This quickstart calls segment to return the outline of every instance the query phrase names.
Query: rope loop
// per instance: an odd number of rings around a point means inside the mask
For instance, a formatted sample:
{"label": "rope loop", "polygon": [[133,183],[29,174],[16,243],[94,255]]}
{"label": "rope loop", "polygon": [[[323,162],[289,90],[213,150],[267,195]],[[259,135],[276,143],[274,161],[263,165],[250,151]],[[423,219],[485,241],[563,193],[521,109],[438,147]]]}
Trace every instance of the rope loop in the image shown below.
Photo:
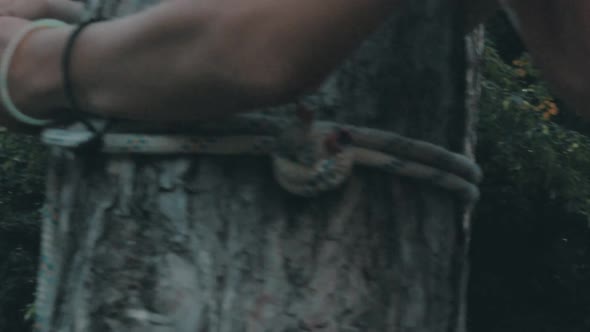
{"label": "rope loop", "polygon": [[[269,155],[273,165],[273,174],[279,185],[289,192],[300,196],[311,197],[341,187],[353,173],[355,167],[369,167],[400,176],[417,179],[448,190],[454,193],[470,208],[477,201],[479,194],[477,184],[482,176],[480,168],[466,156],[452,152],[430,143],[411,139],[389,132],[322,121],[313,121],[313,114],[305,110],[299,109],[296,121],[288,121],[283,118],[251,114],[238,116],[223,122],[205,122],[194,127],[200,136],[108,133],[99,136],[82,124],[76,124],[66,129],[47,128],[42,133],[41,139],[46,144],[74,151],[92,153],[165,155],[176,154],[242,155]],[[42,235],[42,260],[37,299],[37,324],[39,332],[48,332],[52,316],[52,310],[58,287],[56,283],[62,268],[60,258],[62,254],[57,228],[60,216],[49,200]],[[102,144],[94,145],[96,137],[102,137]],[[106,132],[105,126],[98,131]]]}
{"label": "rope loop", "polygon": [[[296,121],[287,121],[281,118],[250,114],[237,116],[222,123],[204,123],[196,126],[200,136],[105,133],[102,138],[102,144],[97,151],[114,154],[126,153],[159,155],[168,154],[251,155],[270,155],[273,165],[273,173],[278,183],[289,192],[303,196],[312,196],[340,187],[350,177],[355,167],[368,167],[405,177],[415,178],[456,193],[469,206],[479,199],[477,184],[482,177],[481,170],[476,163],[463,155],[454,153],[434,144],[401,136],[390,132],[323,121],[313,121],[313,115],[298,110]],[[41,136],[45,144],[82,151],[96,135],[78,125],[78,129],[46,129]]]}

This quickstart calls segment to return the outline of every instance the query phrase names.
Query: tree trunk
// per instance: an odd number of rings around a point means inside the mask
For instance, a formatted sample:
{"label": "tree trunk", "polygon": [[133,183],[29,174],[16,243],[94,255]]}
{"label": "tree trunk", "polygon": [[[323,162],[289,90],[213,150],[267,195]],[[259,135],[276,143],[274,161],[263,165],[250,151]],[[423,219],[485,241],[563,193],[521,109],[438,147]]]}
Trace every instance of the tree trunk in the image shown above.
{"label": "tree trunk", "polygon": [[[47,222],[57,222],[56,240],[60,262],[49,316],[38,322],[50,331],[235,332],[337,331],[342,332],[462,332],[464,319],[464,294],[468,219],[461,201],[440,187],[370,169],[358,169],[342,189],[305,199],[285,192],[272,178],[269,160],[263,157],[89,155],[53,148],[48,179]],[[471,119],[466,111],[465,46],[457,3],[452,0],[409,1],[403,13],[385,23],[326,83],[318,93],[304,99],[322,119],[387,130],[440,145],[454,151],[464,153]],[[109,2],[110,15],[134,8],[124,3],[118,7]],[[271,112],[280,115],[287,113],[289,105]],[[38,302],[41,317],[47,303]]]}

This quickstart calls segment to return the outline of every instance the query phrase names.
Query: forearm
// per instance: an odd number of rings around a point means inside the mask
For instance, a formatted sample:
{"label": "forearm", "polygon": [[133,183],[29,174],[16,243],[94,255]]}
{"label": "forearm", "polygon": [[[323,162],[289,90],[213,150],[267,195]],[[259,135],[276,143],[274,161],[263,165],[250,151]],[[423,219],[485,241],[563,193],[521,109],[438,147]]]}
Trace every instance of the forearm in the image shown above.
{"label": "forearm", "polygon": [[47,0],[49,7],[49,17],[60,20],[70,23],[74,23],[78,22],[81,18],[83,13],[84,7],[81,2],[76,2],[69,0]]}
{"label": "forearm", "polygon": [[589,105],[590,104],[590,2],[575,0],[509,0],[504,2],[504,6],[524,40],[537,63],[543,71],[544,75],[553,86],[558,94],[568,102],[581,114],[590,119]]}
{"label": "forearm", "polygon": [[[287,1],[281,4],[273,0],[257,0],[244,5],[242,0],[192,2],[186,1],[169,2],[142,13],[114,21],[92,25],[82,33],[73,52],[72,75],[76,93],[86,111],[109,116],[153,120],[186,120],[227,115],[237,111],[273,105],[296,97],[307,87],[319,81],[371,32],[388,13],[395,1],[385,1],[369,8],[365,5],[367,0],[355,0],[359,6],[347,5],[348,12],[331,11],[312,0]],[[39,65],[35,72],[45,81],[36,85],[44,101],[54,108],[67,106],[60,90],[61,85],[59,64],[60,52],[72,28],[42,30],[34,34],[21,53],[33,62],[32,53]],[[339,8],[341,0],[327,0],[321,3]]]}

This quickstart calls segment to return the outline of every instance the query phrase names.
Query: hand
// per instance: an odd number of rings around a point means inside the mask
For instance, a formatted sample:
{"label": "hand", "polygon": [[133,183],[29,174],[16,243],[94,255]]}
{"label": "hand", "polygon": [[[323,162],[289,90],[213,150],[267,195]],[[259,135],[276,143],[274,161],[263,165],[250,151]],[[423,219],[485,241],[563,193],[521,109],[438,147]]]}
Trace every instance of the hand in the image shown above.
{"label": "hand", "polygon": [[[2,57],[5,50],[11,39],[22,29],[29,23],[29,21],[14,17],[0,17],[0,57]],[[12,131],[16,131],[26,133],[36,133],[39,129],[21,123],[8,113],[0,104],[0,127],[5,127]],[[14,70],[14,68],[17,63],[17,57],[14,57],[9,72],[8,83],[11,96],[17,105],[19,105],[19,98],[15,98],[16,96],[14,87],[19,85],[23,79],[19,79],[18,70]],[[19,2],[24,0],[15,0]],[[23,41],[23,44],[26,40],[26,37]]]}
{"label": "hand", "polygon": [[11,16],[26,19],[32,20],[49,17],[50,15],[51,8],[49,0],[0,0],[0,16]]}

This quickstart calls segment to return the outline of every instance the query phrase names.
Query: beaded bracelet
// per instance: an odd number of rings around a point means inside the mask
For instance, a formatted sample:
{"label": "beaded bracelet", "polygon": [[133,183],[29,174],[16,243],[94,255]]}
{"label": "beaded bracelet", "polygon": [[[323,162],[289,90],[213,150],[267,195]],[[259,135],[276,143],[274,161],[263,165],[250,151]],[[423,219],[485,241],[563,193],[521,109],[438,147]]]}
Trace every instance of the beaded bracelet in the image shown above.
{"label": "beaded bracelet", "polygon": [[54,28],[67,26],[67,23],[58,20],[50,19],[41,19],[33,22],[29,24],[15,35],[9,42],[0,61],[0,101],[2,105],[8,113],[18,120],[26,124],[34,126],[45,126],[53,122],[52,120],[42,119],[36,119],[25,114],[18,109],[10,96],[8,86],[8,72],[10,68],[11,61],[18,47],[24,38],[31,32],[40,28]]}

